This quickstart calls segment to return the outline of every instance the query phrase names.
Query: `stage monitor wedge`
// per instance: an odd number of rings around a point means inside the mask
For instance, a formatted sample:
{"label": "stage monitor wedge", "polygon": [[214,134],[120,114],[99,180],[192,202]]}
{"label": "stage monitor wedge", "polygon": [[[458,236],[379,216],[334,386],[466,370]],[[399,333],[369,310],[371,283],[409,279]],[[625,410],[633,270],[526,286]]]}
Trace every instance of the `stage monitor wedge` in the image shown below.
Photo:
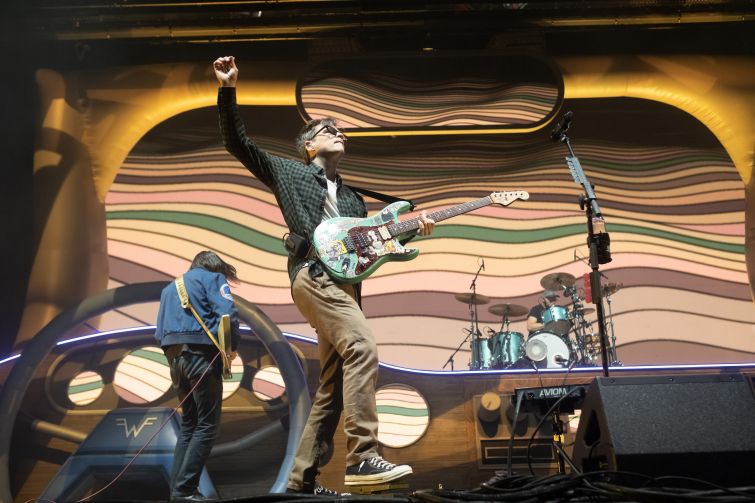
{"label": "stage monitor wedge", "polygon": [[[751,383],[740,373],[710,375],[606,377],[597,378],[589,387],[583,406],[572,457],[577,467],[584,472],[603,470],[635,472],[653,477],[668,476],[693,477],[729,487],[752,485],[755,462],[755,402]],[[638,478],[637,484],[646,482]]]}

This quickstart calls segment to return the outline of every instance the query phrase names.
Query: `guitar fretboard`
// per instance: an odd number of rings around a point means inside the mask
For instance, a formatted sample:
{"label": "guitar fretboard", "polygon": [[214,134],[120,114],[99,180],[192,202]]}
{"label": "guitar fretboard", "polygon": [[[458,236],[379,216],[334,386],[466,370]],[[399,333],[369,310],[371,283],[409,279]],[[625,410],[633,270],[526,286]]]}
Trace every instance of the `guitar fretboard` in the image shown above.
{"label": "guitar fretboard", "polygon": [[[427,214],[427,217],[437,222],[460,215],[464,213],[478,209],[493,203],[490,195],[482,198],[455,206]],[[419,229],[419,217],[411,219],[386,226],[393,238],[394,237]]]}

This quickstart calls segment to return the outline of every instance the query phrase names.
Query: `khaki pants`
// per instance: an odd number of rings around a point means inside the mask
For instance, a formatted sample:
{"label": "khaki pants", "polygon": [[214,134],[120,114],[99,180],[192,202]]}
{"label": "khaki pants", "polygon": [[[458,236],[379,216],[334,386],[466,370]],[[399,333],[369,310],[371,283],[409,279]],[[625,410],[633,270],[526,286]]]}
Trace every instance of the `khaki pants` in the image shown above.
{"label": "khaki pants", "polygon": [[307,491],[313,490],[321,457],[332,443],[342,410],[345,414],[344,426],[347,450],[346,467],[377,455],[377,440],[378,420],[375,399],[375,389],[378,371],[377,346],[366,319],[355,299],[354,286],[337,284],[325,273],[315,278],[310,277],[308,268],[302,268],[292,284],[292,295],[296,305],[317,333],[321,371],[319,385],[307,423],[304,429],[288,484],[289,489]]}

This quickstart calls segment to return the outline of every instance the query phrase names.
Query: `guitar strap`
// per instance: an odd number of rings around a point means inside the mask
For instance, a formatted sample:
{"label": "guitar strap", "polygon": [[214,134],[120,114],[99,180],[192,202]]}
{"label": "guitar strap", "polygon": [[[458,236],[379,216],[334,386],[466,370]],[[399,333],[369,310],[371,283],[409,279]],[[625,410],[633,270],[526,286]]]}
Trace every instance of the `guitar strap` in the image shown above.
{"label": "guitar strap", "polygon": [[209,330],[190,302],[183,278],[183,275],[175,280],[176,289],[181,303],[181,307],[185,309],[189,308],[196,319],[207,335],[218,350],[220,352],[223,363],[223,379],[229,379],[232,377],[230,373],[230,362],[229,357],[221,347],[218,341]]}
{"label": "guitar strap", "polygon": [[414,210],[415,204],[410,200],[404,199],[378,192],[367,189],[362,188],[351,185],[347,185],[350,189],[356,192],[390,204],[395,202],[404,201],[408,202],[411,206],[411,210]]}

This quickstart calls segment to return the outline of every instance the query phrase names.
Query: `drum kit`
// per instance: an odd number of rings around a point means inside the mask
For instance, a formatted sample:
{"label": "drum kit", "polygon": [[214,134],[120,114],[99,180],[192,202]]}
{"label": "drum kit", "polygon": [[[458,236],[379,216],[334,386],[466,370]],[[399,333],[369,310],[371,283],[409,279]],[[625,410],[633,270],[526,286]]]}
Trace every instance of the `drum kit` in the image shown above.
{"label": "drum kit", "polygon": [[[489,298],[474,292],[455,295],[456,299],[469,305],[472,325],[467,332],[472,336],[470,343],[471,353],[470,370],[483,370],[517,368],[570,368],[575,365],[596,366],[600,364],[600,336],[586,316],[595,312],[594,308],[585,306],[584,289],[581,295],[575,284],[577,279],[569,273],[559,272],[545,275],[539,282],[544,289],[560,292],[571,301],[568,306],[552,305],[543,310],[543,328],[530,334],[528,338],[519,332],[509,330],[510,319],[528,314],[529,310],[524,306],[506,303],[490,305],[487,312],[501,317],[501,325],[498,331],[488,328],[486,337],[479,331],[477,317],[477,306],[491,303]],[[621,365],[616,356],[616,348],[612,317],[610,315],[608,353],[611,365]],[[620,289],[623,285],[612,283],[603,286],[602,293],[610,309],[611,295]]]}

